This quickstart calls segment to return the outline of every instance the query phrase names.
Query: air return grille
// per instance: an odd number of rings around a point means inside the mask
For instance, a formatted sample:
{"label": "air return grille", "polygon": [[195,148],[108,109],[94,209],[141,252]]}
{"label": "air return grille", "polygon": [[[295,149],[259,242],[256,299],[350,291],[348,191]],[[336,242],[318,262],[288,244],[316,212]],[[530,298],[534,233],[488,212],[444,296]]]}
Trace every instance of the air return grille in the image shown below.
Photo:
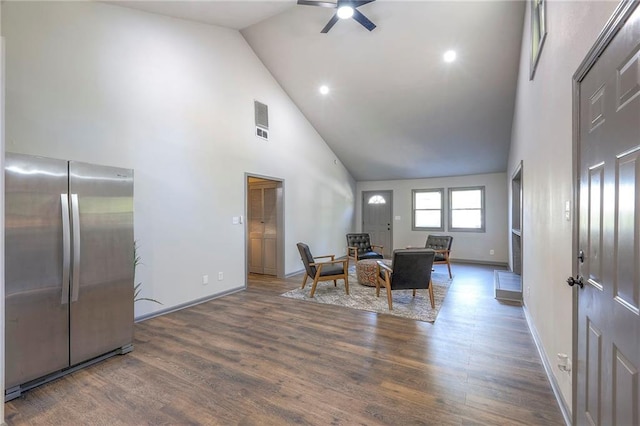
{"label": "air return grille", "polygon": [[269,127],[268,122],[268,106],[258,101],[254,101],[255,114],[256,136],[257,136],[263,139],[268,140],[268,131]]}

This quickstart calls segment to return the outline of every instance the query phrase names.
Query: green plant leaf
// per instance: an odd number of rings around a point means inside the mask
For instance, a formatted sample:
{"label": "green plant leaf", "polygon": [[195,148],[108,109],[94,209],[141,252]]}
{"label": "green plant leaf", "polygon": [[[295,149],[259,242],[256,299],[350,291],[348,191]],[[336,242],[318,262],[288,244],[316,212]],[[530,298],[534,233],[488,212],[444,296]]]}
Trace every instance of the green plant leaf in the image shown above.
{"label": "green plant leaf", "polygon": [[[150,301],[162,305],[162,303],[152,298],[140,297],[142,283],[138,281],[138,283],[134,285],[134,302],[143,301]],[[139,246],[137,240],[135,240],[134,243],[133,259],[134,277],[134,283],[135,281],[135,275],[137,267],[142,264],[141,257],[138,253],[138,248]]]}

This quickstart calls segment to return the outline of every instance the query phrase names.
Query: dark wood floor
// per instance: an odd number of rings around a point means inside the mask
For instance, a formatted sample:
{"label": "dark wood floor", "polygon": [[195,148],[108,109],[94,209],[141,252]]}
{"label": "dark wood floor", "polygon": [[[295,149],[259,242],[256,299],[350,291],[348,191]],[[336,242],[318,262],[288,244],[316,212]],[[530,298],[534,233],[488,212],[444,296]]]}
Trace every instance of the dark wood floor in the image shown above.
{"label": "dark wood floor", "polygon": [[301,276],[281,281],[252,275],[247,290],[135,325],[134,352],[111,359],[31,391],[4,406],[8,425],[79,425],[206,424],[239,425],[288,424],[349,425],[423,425],[560,425],[564,423],[525,321],[521,307],[498,302],[492,297],[493,268],[454,264],[454,280],[435,324],[279,297],[281,293],[299,285]]}

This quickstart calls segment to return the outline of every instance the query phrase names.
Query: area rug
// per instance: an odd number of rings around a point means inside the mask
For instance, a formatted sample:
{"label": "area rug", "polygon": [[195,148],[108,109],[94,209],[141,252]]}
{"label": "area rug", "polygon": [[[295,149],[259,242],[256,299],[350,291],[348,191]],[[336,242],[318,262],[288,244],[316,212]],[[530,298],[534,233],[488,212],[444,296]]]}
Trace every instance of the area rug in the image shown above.
{"label": "area rug", "polygon": [[296,288],[281,295],[285,297],[317,303],[328,304],[396,316],[427,322],[435,322],[437,316],[451,283],[447,274],[432,273],[432,284],[433,282],[435,308],[431,308],[431,304],[429,299],[428,290],[418,290],[415,299],[412,295],[412,290],[392,290],[393,304],[393,310],[389,311],[385,287],[380,289],[380,297],[375,297],[375,287],[362,286],[358,283],[355,273],[349,273],[349,286],[350,294],[346,295],[344,289],[344,283],[338,279],[338,286],[334,288],[333,281],[319,282],[313,299],[309,297],[313,281],[309,279],[304,289]]}

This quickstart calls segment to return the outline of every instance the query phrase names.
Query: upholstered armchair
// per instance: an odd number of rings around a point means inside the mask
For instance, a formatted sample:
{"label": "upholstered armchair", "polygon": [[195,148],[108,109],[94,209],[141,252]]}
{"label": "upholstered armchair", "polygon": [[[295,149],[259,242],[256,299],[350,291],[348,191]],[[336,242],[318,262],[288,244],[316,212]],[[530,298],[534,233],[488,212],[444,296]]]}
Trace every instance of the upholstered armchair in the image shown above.
{"label": "upholstered armchair", "polygon": [[425,248],[432,249],[436,252],[433,264],[446,264],[449,272],[449,277],[452,278],[451,266],[449,258],[452,244],[453,236],[435,235],[428,235],[425,245]]}
{"label": "upholstered armchair", "polygon": [[347,253],[348,259],[353,259],[355,263],[359,260],[368,259],[382,259],[385,257],[381,254],[384,247],[377,245],[372,245],[370,239],[369,233],[351,233],[346,235],[347,245]]}
{"label": "upholstered armchair", "polygon": [[413,289],[413,297],[415,297],[417,289],[428,289],[432,309],[435,307],[433,291],[433,287],[431,281],[432,266],[436,252],[431,249],[416,248],[414,249],[402,249],[394,250],[393,255],[392,267],[388,266],[381,261],[378,261],[378,274],[376,286],[376,297],[379,297],[380,287],[386,287],[389,310],[393,310],[392,303],[392,290]]}
{"label": "upholstered armchair", "polygon": [[[311,253],[308,245],[304,243],[296,243],[305,269],[305,273],[301,289],[304,288],[309,277],[313,278],[313,284],[311,290],[310,297],[313,298],[318,282],[323,281],[328,281],[333,280],[335,286],[337,286],[337,280],[340,279],[344,280],[346,294],[349,295],[348,276],[348,259],[335,260],[335,255],[327,255],[314,257]],[[326,259],[331,260],[320,262],[316,262],[317,259]]]}

